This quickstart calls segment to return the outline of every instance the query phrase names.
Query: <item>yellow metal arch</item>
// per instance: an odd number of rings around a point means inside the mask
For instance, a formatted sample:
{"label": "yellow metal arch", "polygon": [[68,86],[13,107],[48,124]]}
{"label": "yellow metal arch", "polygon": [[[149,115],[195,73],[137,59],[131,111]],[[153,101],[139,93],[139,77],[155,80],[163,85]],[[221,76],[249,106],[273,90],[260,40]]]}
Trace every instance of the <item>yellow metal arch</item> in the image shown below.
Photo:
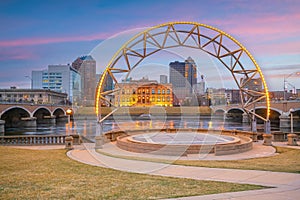
{"label": "yellow metal arch", "polygon": [[[195,22],[169,22],[152,27],[145,30],[137,34],[125,43],[114,55],[111,59],[101,77],[99,81],[96,93],[96,101],[95,99],[96,112],[99,117],[100,111],[100,99],[105,100],[103,89],[103,84],[106,78],[107,74],[112,74],[111,70],[116,62],[116,60],[121,53],[126,54],[129,45],[140,37],[147,34],[147,35],[151,36],[150,31],[164,27],[168,26],[173,28],[177,37],[178,37],[173,25],[193,25],[198,28],[203,27],[214,31],[219,33],[219,36],[225,36],[236,44],[240,49],[234,52],[229,52],[228,55],[233,55],[239,51],[245,52],[249,59],[251,60],[255,67],[257,72],[261,78],[264,89],[264,92],[258,92],[252,91],[252,94],[256,94],[259,98],[256,99],[254,103],[263,99],[265,99],[266,103],[267,111],[266,118],[263,117],[251,112],[251,109],[244,108],[246,112],[254,115],[259,118],[263,119],[265,121],[269,121],[270,107],[270,102],[268,88],[264,77],[261,69],[253,57],[247,49],[237,40],[227,33],[214,27],[208,25]],[[225,49],[222,43],[218,43],[220,52],[221,45]],[[214,42],[216,38],[212,38],[210,42]],[[130,70],[120,70],[123,72],[129,72]],[[235,56],[236,62],[239,62],[239,56],[237,59]],[[242,89],[242,86],[238,85],[240,90]],[[234,77],[233,69],[231,72]],[[160,46],[160,48],[163,49],[163,45]],[[136,44],[140,42],[140,41],[133,43]],[[253,73],[249,69],[249,73]],[[218,55],[219,59],[220,61],[220,55]],[[198,37],[200,38],[199,32]],[[113,70],[118,70],[117,68]],[[212,54],[206,51],[207,53]],[[180,44],[183,46],[185,45]],[[188,33],[191,34],[193,33]]]}

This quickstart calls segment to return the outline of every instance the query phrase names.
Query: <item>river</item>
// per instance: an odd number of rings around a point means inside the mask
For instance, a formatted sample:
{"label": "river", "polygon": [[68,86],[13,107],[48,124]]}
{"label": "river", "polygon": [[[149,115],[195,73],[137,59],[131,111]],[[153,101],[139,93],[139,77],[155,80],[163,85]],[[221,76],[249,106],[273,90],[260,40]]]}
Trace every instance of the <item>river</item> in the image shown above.
{"label": "river", "polygon": [[[211,119],[211,117],[201,117],[200,119],[196,119],[192,117],[183,118],[179,117],[173,117],[169,119],[153,119],[151,120],[147,119],[127,120],[117,119],[115,120],[111,119],[103,121],[103,132],[108,131],[114,129],[132,130],[136,129],[159,128],[167,127],[172,128],[201,128],[208,129],[206,128],[219,129],[226,129],[233,130],[231,129],[244,130],[250,130],[250,125],[241,123],[230,120],[215,119]],[[52,125],[39,125],[35,128],[9,128],[5,129],[5,135],[37,135],[58,134],[62,135],[77,134],[81,135],[93,140],[95,135],[100,132],[99,124],[93,119],[82,120],[77,120],[76,119],[67,123]],[[278,125],[272,125],[272,131],[277,131],[281,129],[279,129]],[[300,129],[298,128],[293,131],[300,131]],[[258,125],[258,128],[262,128],[262,125]],[[282,131],[290,131],[288,130],[281,130]]]}

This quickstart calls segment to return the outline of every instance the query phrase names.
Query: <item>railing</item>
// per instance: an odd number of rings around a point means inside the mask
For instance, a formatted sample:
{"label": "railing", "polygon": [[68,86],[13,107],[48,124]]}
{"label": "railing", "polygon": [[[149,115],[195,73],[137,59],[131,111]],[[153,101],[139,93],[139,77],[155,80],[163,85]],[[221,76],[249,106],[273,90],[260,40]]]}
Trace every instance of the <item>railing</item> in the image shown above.
{"label": "railing", "polygon": [[[68,136],[66,135],[33,135],[25,136],[21,135],[23,136],[0,136],[0,145],[65,145],[65,138]],[[76,144],[80,144],[80,139],[79,135],[71,135],[73,138],[73,143]]]}
{"label": "railing", "polygon": [[0,100],[0,104],[15,105],[27,105],[42,106],[72,106],[66,103],[47,103],[49,102],[42,103],[30,102],[26,101],[28,102],[24,101],[20,102],[14,101],[5,101],[1,100],[3,101]]}

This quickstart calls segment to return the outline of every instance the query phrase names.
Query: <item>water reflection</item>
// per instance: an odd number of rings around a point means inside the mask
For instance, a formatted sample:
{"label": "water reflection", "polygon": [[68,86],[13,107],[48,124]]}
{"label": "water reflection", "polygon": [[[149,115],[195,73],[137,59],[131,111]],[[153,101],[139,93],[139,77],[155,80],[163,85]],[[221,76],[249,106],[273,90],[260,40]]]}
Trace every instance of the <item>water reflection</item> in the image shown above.
{"label": "water reflection", "polygon": [[[163,128],[193,128],[216,129],[229,129],[246,130],[250,130],[250,126],[248,124],[244,124],[237,122],[226,120],[226,121],[219,119],[211,119],[210,117],[198,119],[188,118],[179,118],[165,119],[165,121],[157,120],[140,120],[136,121],[120,120],[115,121],[111,119],[112,120],[105,120],[103,123],[103,131],[106,132],[106,131],[119,129],[126,130],[132,130],[154,128],[158,129]],[[93,140],[96,135],[100,132],[98,123],[94,120],[76,120],[65,124],[47,125],[40,125],[35,128],[9,128],[5,130],[5,135],[17,135],[40,134],[44,134],[42,135],[51,134],[67,135],[74,134],[79,134]],[[273,126],[271,130],[280,130],[278,126]],[[294,131],[300,131],[300,128],[295,128]],[[264,127],[259,125],[258,127],[264,128]],[[289,129],[281,131],[289,131]]]}

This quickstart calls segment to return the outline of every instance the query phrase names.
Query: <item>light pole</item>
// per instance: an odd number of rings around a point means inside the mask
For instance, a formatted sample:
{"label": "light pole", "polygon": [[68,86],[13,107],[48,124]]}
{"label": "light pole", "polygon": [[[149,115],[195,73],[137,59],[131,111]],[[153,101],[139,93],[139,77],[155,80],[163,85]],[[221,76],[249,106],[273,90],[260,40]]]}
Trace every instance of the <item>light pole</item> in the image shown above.
{"label": "light pole", "polygon": [[285,102],[286,98],[286,93],[287,85],[285,84],[289,83],[287,81],[288,78],[294,75],[299,76],[300,76],[300,72],[299,71],[297,72],[293,72],[287,75],[284,75],[283,91],[283,97],[284,95],[283,99]]}
{"label": "light pole", "polygon": [[293,114],[294,110],[292,107],[290,110],[291,122],[290,120],[291,128],[291,134],[293,134]]}

